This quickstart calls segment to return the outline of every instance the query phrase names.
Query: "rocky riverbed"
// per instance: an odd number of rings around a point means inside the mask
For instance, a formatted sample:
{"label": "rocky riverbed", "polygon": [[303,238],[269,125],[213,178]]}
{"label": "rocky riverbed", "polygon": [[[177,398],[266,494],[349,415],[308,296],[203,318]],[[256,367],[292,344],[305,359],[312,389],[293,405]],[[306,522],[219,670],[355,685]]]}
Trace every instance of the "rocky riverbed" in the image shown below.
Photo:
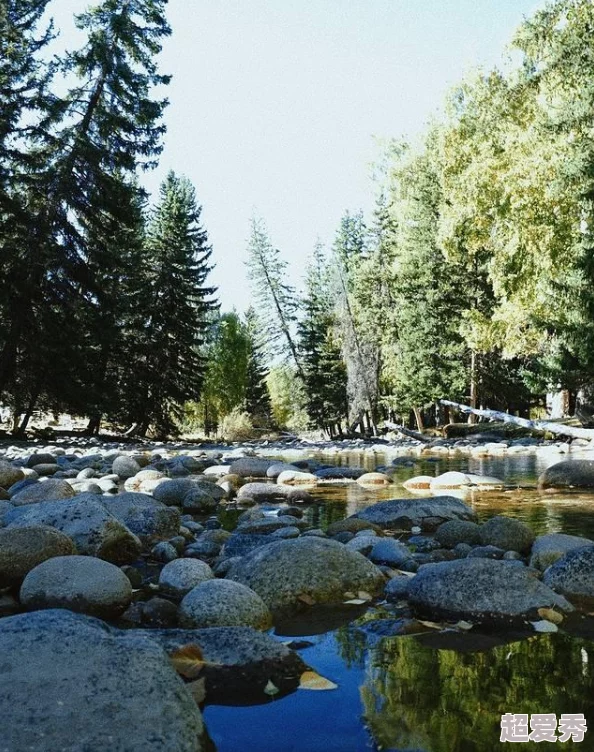
{"label": "rocky riverbed", "polygon": [[[0,703],[4,716],[2,750],[211,750],[210,707],[252,705],[271,703],[296,692],[337,691],[311,641],[295,638],[343,629],[343,645],[405,638],[440,639],[475,649],[478,641],[505,643],[510,632],[521,641],[532,635],[588,639],[594,607],[594,543],[585,532],[556,530],[537,535],[529,522],[507,514],[503,501],[482,512],[483,499],[513,498],[523,486],[511,473],[504,478],[477,472],[467,463],[491,457],[516,463],[532,458],[540,469],[526,493],[571,504],[572,493],[594,493],[594,464],[585,446],[532,440],[496,441],[481,439],[438,440],[429,445],[416,442],[266,445],[207,447],[173,444],[128,446],[94,440],[0,446],[0,646],[4,665],[0,677]],[[212,734],[219,749],[232,749],[214,717]],[[280,730],[270,749],[314,749],[285,741]],[[461,461],[457,470],[436,465],[445,458]],[[330,513],[336,498],[349,499],[339,514]],[[357,466],[341,461],[355,452],[360,459]]]}

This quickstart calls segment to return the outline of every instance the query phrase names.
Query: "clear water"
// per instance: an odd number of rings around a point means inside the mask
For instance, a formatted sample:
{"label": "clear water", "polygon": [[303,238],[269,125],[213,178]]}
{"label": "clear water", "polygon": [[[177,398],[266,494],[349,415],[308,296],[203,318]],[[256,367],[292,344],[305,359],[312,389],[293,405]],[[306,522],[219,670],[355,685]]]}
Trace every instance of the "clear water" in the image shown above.
{"label": "clear water", "polygon": [[[594,750],[594,617],[577,617],[564,624],[561,632],[550,635],[428,631],[422,634],[380,638],[370,624],[385,615],[379,608],[344,613],[344,609],[333,618],[316,619],[315,614],[276,628],[276,638],[282,641],[300,636],[313,644],[300,652],[306,663],[339,686],[337,690],[320,692],[299,690],[285,698],[247,707],[205,706],[204,717],[214,748],[220,752],[355,752],[366,750],[388,750],[395,752],[490,752],[507,748],[499,740],[502,713],[583,713],[593,727],[576,750]],[[399,484],[413,475],[437,475],[450,469],[501,477],[507,484],[525,487],[516,490],[475,494],[465,497],[482,519],[501,513],[523,519],[539,533],[560,531],[594,537],[594,494],[543,494],[535,490],[537,475],[554,460],[542,461],[530,456],[510,458],[423,460],[397,470],[394,485],[376,490],[362,489],[355,484],[315,489],[316,502],[305,513],[313,525],[324,527],[380,499],[410,496]],[[383,459],[354,454],[327,461],[373,468]],[[529,742],[523,747],[534,749],[548,745]],[[569,750],[574,742],[556,745]]]}

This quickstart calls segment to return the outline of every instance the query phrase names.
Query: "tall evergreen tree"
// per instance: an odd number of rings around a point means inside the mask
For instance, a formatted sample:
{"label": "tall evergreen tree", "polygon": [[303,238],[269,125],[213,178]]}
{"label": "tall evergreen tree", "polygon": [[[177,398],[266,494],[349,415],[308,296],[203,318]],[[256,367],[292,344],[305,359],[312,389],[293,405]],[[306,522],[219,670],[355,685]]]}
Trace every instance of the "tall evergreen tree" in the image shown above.
{"label": "tall evergreen tree", "polygon": [[[76,82],[64,97],[54,97],[47,116],[36,130],[36,146],[32,156],[45,166],[37,170],[27,192],[28,227],[22,251],[10,270],[14,280],[10,302],[11,316],[0,356],[0,392],[13,380],[19,361],[21,372],[33,371],[33,383],[41,376],[51,387],[63,386],[59,370],[78,363],[86,341],[93,338],[83,329],[90,317],[86,310],[96,302],[100,283],[92,272],[113,260],[98,239],[108,236],[116,223],[126,224],[125,214],[138,190],[133,180],[137,167],[150,167],[161,150],[161,115],[166,102],[153,97],[154,87],[168,82],[168,78],[159,74],[154,59],[170,30],[163,14],[166,0],[105,0],[76,17],[77,26],[86,33],[87,41],[80,50],[67,54],[60,64],[60,73]],[[51,343],[54,348],[60,343],[55,357],[36,358],[40,343]],[[93,244],[88,243],[89,232],[94,236]]]}
{"label": "tall evergreen tree", "polygon": [[266,366],[263,346],[261,342],[261,328],[254,310],[251,306],[246,313],[245,324],[247,339],[247,351],[244,407],[246,412],[250,415],[255,426],[259,428],[266,428],[271,426],[273,422],[271,401],[267,383],[269,372]]}
{"label": "tall evergreen tree", "polygon": [[170,172],[161,187],[160,201],[155,210],[147,231],[146,251],[149,268],[148,285],[150,292],[150,302],[146,310],[146,320],[143,341],[144,354],[139,363],[136,379],[138,398],[131,416],[143,434],[151,424],[160,436],[175,432],[175,421],[181,419],[183,404],[189,400],[199,401],[206,368],[205,360],[201,352],[209,325],[209,316],[216,306],[213,296],[217,289],[206,285],[208,275],[212,268],[208,263],[212,252],[208,242],[207,234],[200,223],[201,207],[197,205],[194,189],[189,181]]}

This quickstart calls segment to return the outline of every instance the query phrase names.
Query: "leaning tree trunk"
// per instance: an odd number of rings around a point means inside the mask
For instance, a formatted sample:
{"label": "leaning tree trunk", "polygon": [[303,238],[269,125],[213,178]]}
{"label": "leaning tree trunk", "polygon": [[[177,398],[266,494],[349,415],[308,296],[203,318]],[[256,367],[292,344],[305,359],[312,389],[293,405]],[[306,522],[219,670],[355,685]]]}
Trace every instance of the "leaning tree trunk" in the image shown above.
{"label": "leaning tree trunk", "polygon": [[594,440],[594,430],[581,428],[554,423],[548,421],[530,420],[513,416],[508,413],[498,411],[482,409],[476,409],[469,406],[446,400],[440,400],[441,404],[453,407],[466,414],[471,413],[495,421],[499,421],[515,424],[531,430],[550,433],[573,438],[580,438],[590,440]]}

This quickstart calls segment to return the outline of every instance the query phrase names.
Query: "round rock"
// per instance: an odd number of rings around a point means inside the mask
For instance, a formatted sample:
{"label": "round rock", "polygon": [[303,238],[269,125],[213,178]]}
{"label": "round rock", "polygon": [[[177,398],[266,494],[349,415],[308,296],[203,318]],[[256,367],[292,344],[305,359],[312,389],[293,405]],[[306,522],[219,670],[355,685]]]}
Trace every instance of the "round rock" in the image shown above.
{"label": "round rock", "polygon": [[29,572],[44,561],[56,557],[76,554],[76,548],[71,538],[56,529],[45,526],[34,526],[15,529],[0,529],[0,588],[12,586],[20,584]]}
{"label": "round rock", "polygon": [[578,600],[587,600],[590,604],[594,599],[594,544],[581,548],[572,550],[547,569],[543,576],[543,580],[548,586],[572,599]]}
{"label": "round rock", "polygon": [[210,579],[194,587],[183,599],[180,606],[180,622],[182,626],[195,628],[199,627],[248,626],[263,630],[269,628],[272,622],[271,615],[263,599],[247,586],[230,580]]}
{"label": "round rock", "polygon": [[116,566],[100,559],[83,556],[62,556],[45,561],[29,572],[21,586],[20,595],[21,603],[31,610],[61,608],[105,619],[115,618],[125,611],[132,599],[132,589],[128,577]]}
{"label": "round rock", "polygon": [[213,570],[204,562],[197,559],[191,559],[186,558],[174,560],[164,566],[159,577],[159,585],[162,591],[167,594],[178,598],[182,598],[194,588],[201,583],[214,578]]}
{"label": "round rock", "polygon": [[512,518],[499,515],[490,519],[480,527],[481,542],[486,546],[494,546],[502,549],[505,551],[512,550],[520,552],[525,552],[530,550],[535,538],[533,531],[527,524],[519,520]]}

